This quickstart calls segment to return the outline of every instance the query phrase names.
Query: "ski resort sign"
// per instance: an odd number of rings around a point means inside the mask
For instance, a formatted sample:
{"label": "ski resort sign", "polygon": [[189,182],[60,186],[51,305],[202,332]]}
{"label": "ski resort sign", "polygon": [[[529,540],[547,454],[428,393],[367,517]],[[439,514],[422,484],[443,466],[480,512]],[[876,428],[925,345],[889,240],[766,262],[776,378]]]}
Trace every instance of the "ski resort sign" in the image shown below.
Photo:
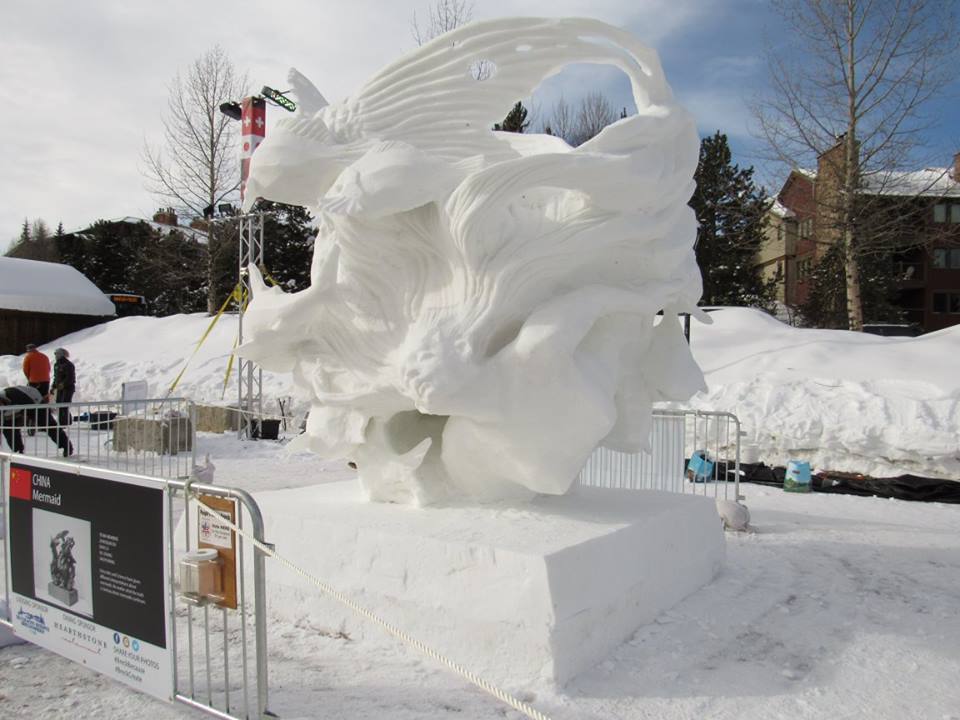
{"label": "ski resort sign", "polygon": [[11,462],[5,482],[9,501],[6,528],[7,568],[11,620],[15,634],[56,653],[156,697],[171,701],[174,694],[170,630],[168,621],[170,609],[169,568],[166,558],[169,536],[167,491],[159,483],[119,473],[85,468],[82,473],[65,472],[62,465],[19,456]]}

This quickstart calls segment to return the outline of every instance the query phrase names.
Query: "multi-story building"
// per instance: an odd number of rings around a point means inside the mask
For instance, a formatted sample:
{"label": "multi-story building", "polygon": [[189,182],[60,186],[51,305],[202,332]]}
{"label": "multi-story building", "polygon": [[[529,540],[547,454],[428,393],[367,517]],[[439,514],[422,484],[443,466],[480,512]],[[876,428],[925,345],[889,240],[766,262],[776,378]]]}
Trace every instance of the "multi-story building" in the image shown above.
{"label": "multi-story building", "polygon": [[[873,217],[864,222],[862,232],[883,232],[882,257],[891,264],[896,284],[896,305],[902,310],[906,320],[930,331],[960,324],[960,156],[958,152],[951,167],[867,176],[862,180],[859,198]],[[830,217],[835,214],[840,185],[832,162],[843,149],[842,141],[818,159],[817,171],[793,169],[769,207],[765,242],[756,260],[765,278],[776,280],[776,300],[795,310],[808,299],[811,289],[811,270],[840,235]],[[871,317],[871,308],[864,307],[864,321],[886,321],[890,318]]]}

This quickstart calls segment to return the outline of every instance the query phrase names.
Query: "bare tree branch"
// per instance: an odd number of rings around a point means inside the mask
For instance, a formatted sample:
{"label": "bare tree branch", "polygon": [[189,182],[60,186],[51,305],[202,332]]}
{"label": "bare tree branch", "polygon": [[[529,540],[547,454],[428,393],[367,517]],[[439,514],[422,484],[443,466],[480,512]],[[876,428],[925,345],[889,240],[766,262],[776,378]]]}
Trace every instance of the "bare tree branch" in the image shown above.
{"label": "bare tree branch", "polygon": [[[775,0],[774,4],[785,22],[775,47],[768,47],[772,92],[753,106],[760,136],[770,156],[791,168],[821,167],[817,195],[818,217],[824,220],[817,240],[841,244],[845,261],[849,327],[858,330],[862,323],[857,257],[895,250],[903,240],[896,213],[880,212],[870,201],[882,195],[887,206],[891,201],[883,189],[903,180],[902,170],[911,163],[923,166],[915,154],[932,122],[924,113],[925,106],[952,77],[960,42],[954,5],[940,0]],[[916,193],[902,196],[903,207],[915,205]],[[861,192],[867,179],[870,184],[870,193]]]}
{"label": "bare tree branch", "polygon": [[[165,204],[174,206],[182,216],[202,217],[206,208],[214,206],[240,189],[240,165],[237,145],[239,126],[218,111],[221,103],[240,100],[246,95],[249,84],[248,77],[238,75],[226,52],[218,45],[191,63],[185,76],[177,72],[168,89],[167,109],[162,119],[163,129],[163,144],[156,148],[145,141],[141,159],[147,189]],[[209,282],[210,299],[208,304],[212,309],[214,284]]]}
{"label": "bare tree branch", "polygon": [[599,134],[606,126],[614,122],[617,118],[617,114],[605,96],[596,91],[592,91],[582,99],[577,112],[575,135],[575,145],[580,145]]}
{"label": "bare tree branch", "polygon": [[473,0],[439,0],[428,8],[426,23],[421,27],[414,10],[411,26],[411,33],[416,43],[420,46],[445,33],[471,21],[473,13]]}

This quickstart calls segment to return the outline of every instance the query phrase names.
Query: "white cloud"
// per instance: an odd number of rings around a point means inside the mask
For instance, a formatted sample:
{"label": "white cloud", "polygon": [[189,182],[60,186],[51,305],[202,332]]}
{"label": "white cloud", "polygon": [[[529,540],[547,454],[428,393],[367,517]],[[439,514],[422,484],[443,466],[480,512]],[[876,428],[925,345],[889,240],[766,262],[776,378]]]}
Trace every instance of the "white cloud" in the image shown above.
{"label": "white cloud", "polygon": [[693,115],[702,133],[711,134],[717,130],[729,135],[744,138],[748,137],[751,117],[749,107],[740,93],[728,87],[724,88],[691,90],[681,94],[677,97]]}
{"label": "white cloud", "polygon": [[[217,43],[227,49],[239,70],[247,70],[256,90],[263,84],[282,86],[287,68],[293,64],[310,77],[332,101],[355,91],[370,75],[414,46],[409,27],[413,9],[423,12],[429,4],[366,0],[333,3],[308,0],[214,3],[191,0],[143,3],[124,0],[50,1],[5,7],[0,69],[0,132],[6,141],[5,170],[0,179],[0,247],[18,234],[23,218],[42,217],[53,227],[60,219],[69,230],[99,218],[150,214],[161,202],[147,194],[138,166],[144,138],[156,143],[161,139],[160,116],[165,107],[168,85],[174,74]],[[623,0],[477,1],[475,19],[509,15],[589,16],[632,29],[644,41],[654,46],[693,20],[704,6],[703,0],[652,0],[641,4]]]}

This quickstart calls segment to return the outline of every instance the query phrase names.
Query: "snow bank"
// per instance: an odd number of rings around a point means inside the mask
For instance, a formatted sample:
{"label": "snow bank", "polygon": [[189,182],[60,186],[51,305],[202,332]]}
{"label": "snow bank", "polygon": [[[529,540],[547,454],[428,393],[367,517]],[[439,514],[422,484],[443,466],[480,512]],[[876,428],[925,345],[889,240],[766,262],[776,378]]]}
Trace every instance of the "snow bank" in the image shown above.
{"label": "snow bank", "polygon": [[[730,411],[740,416],[746,434],[744,442],[755,447],[761,461],[781,463],[788,459],[808,459],[818,468],[886,475],[910,472],[950,478],[960,478],[960,374],[955,367],[960,353],[960,326],[915,338],[884,337],[844,331],[796,329],[757,310],[728,307],[711,313],[712,325],[692,323],[691,338],[694,356],[704,371],[709,388],[690,402],[696,408]],[[162,318],[127,317],[69,335],[42,347],[50,356],[57,345],[67,347],[78,368],[78,400],[118,399],[122,381],[147,379],[152,395],[163,395],[192,353],[211,320],[203,313]],[[237,395],[235,375],[224,390],[224,375],[237,331],[236,316],[224,316],[190,362],[176,393],[203,402],[234,403]],[[276,400],[295,393],[290,376],[264,372],[265,411],[277,412]],[[0,383],[21,383],[20,357],[0,356]],[[294,411],[302,413],[308,404],[295,400]]]}
{"label": "snow bank", "polygon": [[690,401],[695,408],[731,411],[739,417],[746,433],[744,442],[755,445],[762,461],[780,464],[791,458],[808,459],[817,467],[882,475],[910,472],[956,478],[960,473],[960,375],[955,367],[960,348],[960,326],[914,338],[897,338],[843,331],[792,328],[755,309],[726,308],[712,312],[713,326],[694,323],[690,334],[694,354],[705,373],[709,390]]}
{"label": "snow bank", "polygon": [[[151,397],[164,396],[188,359],[189,365],[174,393],[204,403],[229,404],[237,401],[236,362],[226,388],[223,382],[237,334],[237,315],[223,315],[198,350],[197,345],[213,319],[204,313],[159,318],[147,317],[127,317],[73,333],[41,347],[42,351],[52,358],[53,349],[63,346],[69,350],[77,372],[76,402],[120,399],[122,382],[146,379]],[[278,410],[276,399],[291,395],[293,385],[290,376],[264,372],[265,412],[272,414]],[[7,385],[23,381],[19,357],[0,355],[0,381]]]}

